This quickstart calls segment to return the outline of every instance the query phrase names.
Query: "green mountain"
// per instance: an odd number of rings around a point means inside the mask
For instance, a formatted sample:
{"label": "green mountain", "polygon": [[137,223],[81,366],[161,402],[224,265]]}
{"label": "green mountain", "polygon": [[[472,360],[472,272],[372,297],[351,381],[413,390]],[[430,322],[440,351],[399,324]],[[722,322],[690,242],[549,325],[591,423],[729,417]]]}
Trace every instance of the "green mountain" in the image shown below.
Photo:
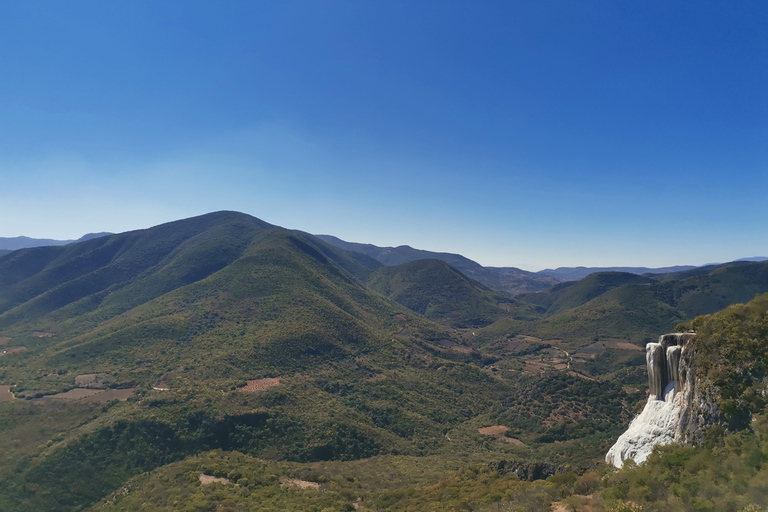
{"label": "green mountain", "polygon": [[[458,336],[367,288],[363,283],[372,270],[310,235],[273,226],[239,213],[221,212],[152,228],[64,246],[20,250],[0,257],[0,335],[5,353],[0,360],[0,384],[13,386],[16,399],[0,401],[0,434],[11,441],[0,463],[0,508],[4,510],[81,510],[118,488],[132,476],[209,449],[239,450],[263,458],[299,461],[356,459],[379,454],[421,455],[455,449],[446,433],[465,449],[483,442],[478,423],[517,385],[473,364],[482,357]],[[501,443],[505,451],[518,449]]]}
{"label": "green mountain", "polygon": [[697,268],[696,266],[686,265],[653,268],[645,267],[560,267],[554,269],[546,269],[537,273],[541,275],[550,276],[563,280],[577,280],[582,279],[594,273],[611,272],[617,272],[630,273],[639,275],[648,274],[655,275],[666,274],[691,270]]}
{"label": "green mountain", "polygon": [[541,294],[528,294],[518,297],[541,307],[547,317],[530,329],[539,335],[562,337],[582,344],[591,339],[616,337],[639,343],[654,339],[659,332],[669,332],[678,323],[690,320],[699,315],[712,313],[735,303],[747,302],[757,294],[768,291],[768,262],[739,262],[731,264],[714,266],[665,275],[657,279],[652,276],[633,276],[619,273],[593,274],[575,283],[563,283]]}
{"label": "green mountain", "polygon": [[[422,498],[400,492],[408,485],[361,493],[380,510],[403,508],[426,509],[439,498],[438,488],[457,489],[444,509],[490,506],[512,489],[538,504],[562,492],[559,486],[523,488],[499,471],[502,466],[531,473],[592,467],[622,429],[648,380],[639,367],[644,357],[638,343],[723,302],[734,301],[767,285],[766,263],[745,263],[672,279],[617,273],[595,274],[580,282],[557,285],[546,292],[514,298],[491,290],[444,261],[422,260],[387,266],[371,257],[337,248],[307,233],[283,229],[237,212],[221,212],[63,246],[23,249],[0,256],[0,436],[5,442],[0,457],[0,511],[72,511],[115,504],[124,489],[137,489],[136,497],[159,493],[179,502],[178,509],[231,509],[274,496],[276,508],[305,506],[279,479],[310,479],[340,494],[326,506],[343,510],[356,504],[348,468],[371,468],[363,460],[387,460],[381,469],[409,481],[423,477]],[[208,469],[239,484],[234,495],[220,487],[202,487],[194,472]],[[241,473],[254,459],[276,461],[267,472]],[[483,483],[493,480],[500,498],[484,502]],[[165,484],[145,479],[148,471]]]}
{"label": "green mountain", "polygon": [[765,379],[768,374],[768,294],[762,294],[745,304],[736,304],[714,314],[698,317],[684,327],[696,329],[697,336],[694,342],[696,383],[708,390],[702,390],[702,396],[718,396],[717,405],[725,420],[725,425],[710,425],[700,446],[667,446],[657,448],[642,465],[626,464],[618,471],[606,469],[591,475],[590,496],[571,496],[561,503],[577,512],[599,509],[614,511],[636,510],[682,512],[707,510],[764,511],[768,502],[764,485],[768,478],[768,421],[766,417]]}
{"label": "green mountain", "polygon": [[626,272],[603,272],[591,274],[581,280],[562,283],[554,286],[546,292],[533,293],[518,295],[519,299],[539,306],[544,314],[551,315],[582,305],[614,288],[627,284],[649,284],[654,282],[652,279]]}
{"label": "green mountain", "polygon": [[24,236],[14,237],[0,237],[0,252],[17,250],[25,248],[45,246],[67,245],[71,243],[83,241],[110,235],[111,233],[104,232],[100,233],[89,233],[77,240],[36,239]]}
{"label": "green mountain", "polygon": [[442,261],[433,259],[424,259],[398,265],[379,268],[366,279],[366,284],[373,290],[430,319],[452,327],[469,328],[486,326],[504,316],[510,315],[513,309],[520,316],[525,306],[509,296],[492,290],[468,278],[451,265]]}
{"label": "green mountain", "polygon": [[378,261],[385,266],[398,265],[414,261],[428,259],[435,259],[448,263],[470,278],[492,289],[513,294],[543,290],[563,280],[550,276],[546,276],[512,267],[485,267],[461,255],[449,253],[442,253],[415,249],[409,246],[389,247],[380,247],[373,245],[347,242],[330,235],[316,235],[322,240],[351,254],[363,254]]}

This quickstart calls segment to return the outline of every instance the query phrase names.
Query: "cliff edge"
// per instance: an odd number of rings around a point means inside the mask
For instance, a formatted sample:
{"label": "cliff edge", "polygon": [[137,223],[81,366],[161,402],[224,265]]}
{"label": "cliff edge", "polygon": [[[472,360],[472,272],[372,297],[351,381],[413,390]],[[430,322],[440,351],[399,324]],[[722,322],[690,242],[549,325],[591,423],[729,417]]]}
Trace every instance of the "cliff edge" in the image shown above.
{"label": "cliff edge", "polygon": [[646,355],[650,392],[647,402],[642,412],[637,416],[608,452],[605,461],[620,468],[626,460],[631,459],[636,463],[643,463],[656,445],[681,444],[696,444],[702,440],[705,427],[722,421],[717,405],[717,393],[715,387],[699,381],[694,370],[694,356],[696,335],[692,333],[673,333],[660,336],[659,342],[646,344]]}

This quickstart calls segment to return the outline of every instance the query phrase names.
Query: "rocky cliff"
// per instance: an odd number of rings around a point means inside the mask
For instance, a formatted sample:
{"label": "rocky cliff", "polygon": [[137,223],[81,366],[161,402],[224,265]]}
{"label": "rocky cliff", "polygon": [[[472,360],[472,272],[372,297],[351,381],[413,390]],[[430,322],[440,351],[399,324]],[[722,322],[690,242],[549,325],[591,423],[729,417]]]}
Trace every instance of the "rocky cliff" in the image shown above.
{"label": "rocky cliff", "polygon": [[717,406],[717,390],[706,382],[702,382],[696,375],[694,367],[695,333],[674,333],[662,335],[657,343],[649,343],[646,347],[646,357],[650,392],[647,403],[640,415],[633,419],[626,432],[622,434],[606,455],[606,461],[619,468],[628,458],[637,463],[645,461],[656,445],[676,444],[696,444],[700,441],[707,426],[722,421]]}

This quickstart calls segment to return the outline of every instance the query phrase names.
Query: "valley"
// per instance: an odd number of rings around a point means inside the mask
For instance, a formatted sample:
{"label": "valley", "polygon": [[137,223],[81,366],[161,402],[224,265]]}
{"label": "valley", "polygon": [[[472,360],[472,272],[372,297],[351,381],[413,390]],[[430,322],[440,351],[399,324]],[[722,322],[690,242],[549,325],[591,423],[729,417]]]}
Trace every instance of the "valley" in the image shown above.
{"label": "valley", "polygon": [[[598,488],[588,476],[604,470],[603,457],[645,401],[648,388],[645,345],[677,327],[703,317],[768,291],[768,262],[738,262],[666,273],[597,272],[572,282],[509,269],[488,270],[461,256],[398,248],[395,252],[285,229],[237,212],[218,212],[137,231],[101,236],[66,245],[26,248],[0,255],[0,434],[5,447],[0,462],[0,509],[10,511],[137,510],[140,503],[152,503],[156,510],[248,510],[258,501],[264,510],[547,510],[551,502]],[[200,474],[219,479],[202,487]],[[311,482],[302,490],[284,482]]]}

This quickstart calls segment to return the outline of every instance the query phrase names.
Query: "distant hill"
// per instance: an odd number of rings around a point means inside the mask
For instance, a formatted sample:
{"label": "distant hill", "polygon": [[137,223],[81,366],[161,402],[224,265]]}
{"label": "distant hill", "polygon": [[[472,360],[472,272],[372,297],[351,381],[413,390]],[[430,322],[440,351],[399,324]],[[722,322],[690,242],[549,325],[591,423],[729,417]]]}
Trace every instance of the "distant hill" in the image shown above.
{"label": "distant hill", "polygon": [[747,258],[741,258],[728,263],[713,263],[702,266],[680,265],[676,266],[652,268],[644,267],[562,267],[555,269],[546,269],[536,273],[543,276],[550,276],[562,280],[576,280],[581,279],[591,274],[599,272],[624,272],[641,275],[646,274],[654,275],[676,273],[692,270],[699,268],[726,265],[731,263],[744,262],[760,262],[768,260],[768,257],[751,257]]}
{"label": "distant hill", "polygon": [[[455,467],[472,480],[482,481],[465,470],[467,458],[501,458],[589,466],[599,459],[623,427],[647,382],[641,343],[685,320],[768,289],[768,263],[738,263],[657,276],[615,272],[594,274],[578,282],[562,283],[514,268],[488,270],[458,255],[446,255],[467,271],[438,258],[418,258],[394,265],[395,257],[426,256],[427,251],[393,249],[388,256],[368,248],[370,254],[331,244],[304,232],[285,229],[237,212],[217,212],[146,229],[94,238],[66,245],[25,248],[0,255],[0,437],[7,440],[0,459],[0,511],[82,511],[154,470],[215,449],[213,475],[238,482],[237,495],[257,490],[283,492],[277,475],[252,472],[244,480],[229,460],[232,451],[280,463],[291,479],[320,478],[307,464],[388,458],[393,467],[413,468],[415,457],[435,457],[435,468]],[[199,488],[198,469],[171,467],[173,475],[211,498],[217,487]],[[491,279],[521,291],[546,290],[514,297],[492,290]],[[359,484],[354,472],[343,474],[348,490]],[[144,490],[166,496],[163,480]],[[379,509],[398,508],[385,499]],[[348,502],[360,496],[350,490]]]}
{"label": "distant hill", "polygon": [[552,315],[565,310],[577,307],[613,289],[626,284],[648,284],[656,282],[652,279],[627,272],[601,272],[591,274],[580,280],[567,282],[556,285],[546,292],[531,293],[518,296],[520,300],[529,302],[542,308],[542,312],[547,315]]}
{"label": "distant hill", "polygon": [[28,248],[46,246],[56,246],[65,245],[76,242],[89,240],[95,238],[111,235],[111,233],[104,232],[102,233],[93,233],[87,234],[77,240],[67,240],[37,239],[23,236],[7,238],[0,237],[0,251],[10,251]]}
{"label": "distant hill", "polygon": [[[657,332],[670,331],[678,323],[690,320],[697,316],[718,311],[732,304],[747,302],[756,295],[768,291],[768,261],[762,262],[742,262],[706,267],[655,277],[649,275],[626,278],[631,274],[593,274],[575,283],[565,283],[540,294],[530,294],[519,297],[544,308],[545,317],[536,327],[540,334],[568,338],[574,341],[600,337],[619,337],[639,342],[655,338]],[[608,279],[616,286],[599,286]],[[602,288],[606,291],[595,296]]]}
{"label": "distant hill", "polygon": [[366,284],[372,289],[421,314],[428,318],[453,327],[480,327],[492,323],[501,317],[510,314],[510,310],[515,309],[517,315],[523,314],[519,309],[522,304],[507,295],[492,290],[470,279],[446,262],[434,259],[422,259],[398,265],[381,267],[370,275],[366,280]]}
{"label": "distant hill", "polygon": [[687,265],[676,266],[655,268],[639,267],[560,267],[556,269],[546,269],[537,273],[543,276],[550,276],[562,280],[577,280],[588,276],[588,275],[600,272],[619,272],[630,273],[639,275],[646,274],[663,274],[688,270],[696,268],[695,266]]}
{"label": "distant hill", "polygon": [[[374,271],[310,234],[284,229],[236,212],[219,212],[139,230],[66,245],[22,249],[0,256],[0,335],[4,344],[0,364],[0,384],[11,385],[17,399],[0,403],[0,434],[20,440],[0,463],[0,507],[3,511],[82,510],[121,486],[128,478],[201,451],[213,449],[235,450],[269,459],[297,461],[358,459],[384,453],[420,455],[437,451],[452,442],[444,434],[489,411],[511,393],[515,382],[500,380],[474,364],[482,359],[460,336],[373,291],[362,284]],[[112,389],[136,389],[130,401],[101,403],[75,402],[70,407],[41,397],[68,391],[92,377]],[[440,262],[439,276],[452,272],[473,291],[483,289]],[[262,392],[240,392],[249,380],[256,389],[266,378],[274,387]]]}
{"label": "distant hill", "polygon": [[563,280],[555,277],[542,275],[513,267],[485,267],[461,255],[449,253],[441,253],[417,249],[408,246],[390,247],[380,247],[373,245],[347,242],[331,235],[316,235],[323,241],[352,253],[359,253],[375,259],[385,266],[396,265],[413,261],[427,259],[436,259],[448,263],[467,276],[479,282],[496,290],[513,294],[543,290]]}

